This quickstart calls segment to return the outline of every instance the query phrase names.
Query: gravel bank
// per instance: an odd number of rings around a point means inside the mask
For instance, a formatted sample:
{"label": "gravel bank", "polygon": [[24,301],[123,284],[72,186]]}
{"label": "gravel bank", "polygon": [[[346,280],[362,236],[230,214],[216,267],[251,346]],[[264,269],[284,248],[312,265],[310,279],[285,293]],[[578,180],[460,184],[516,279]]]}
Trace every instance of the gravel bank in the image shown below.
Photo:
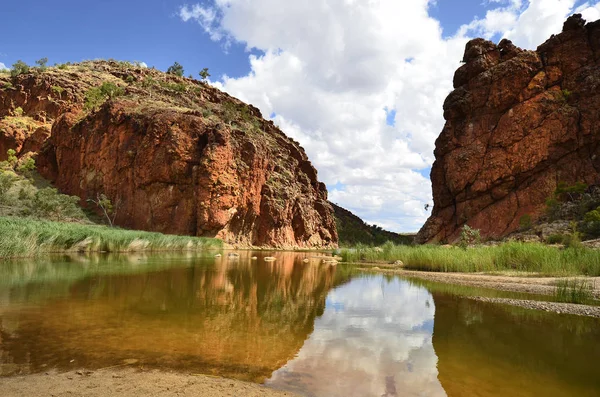
{"label": "gravel bank", "polygon": [[530,309],[542,310],[550,312],[563,313],[600,318],[600,307],[577,304],[539,301],[521,300],[516,299],[500,298],[476,297],[472,297],[468,298],[478,301],[512,305]]}
{"label": "gravel bank", "polygon": [[381,264],[374,264],[368,267],[365,267],[361,270],[396,274],[406,277],[412,277],[434,281],[461,285],[493,289],[514,292],[521,292],[545,295],[553,295],[555,291],[557,282],[562,279],[587,279],[593,287],[592,293],[596,299],[600,299],[600,277],[570,277],[566,278],[552,277],[541,277],[533,275],[529,275],[523,276],[522,272],[518,275],[493,275],[477,273],[442,273],[415,271],[401,269],[379,268]]}

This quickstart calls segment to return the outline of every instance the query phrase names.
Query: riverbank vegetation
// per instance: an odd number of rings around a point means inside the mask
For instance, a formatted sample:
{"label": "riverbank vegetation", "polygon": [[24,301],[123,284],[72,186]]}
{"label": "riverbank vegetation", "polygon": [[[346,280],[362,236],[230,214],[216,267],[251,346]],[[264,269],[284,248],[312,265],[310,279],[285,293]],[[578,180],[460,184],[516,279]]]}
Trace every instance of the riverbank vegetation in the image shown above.
{"label": "riverbank vegetation", "polygon": [[217,249],[222,247],[222,241],[217,239],[169,235],[158,233],[128,230],[97,225],[59,222],[27,218],[5,217],[0,217],[0,258],[21,257],[29,257],[46,253],[74,251],[75,252],[120,252]]}
{"label": "riverbank vegetation", "polygon": [[516,271],[533,272],[543,275],[563,276],[574,275],[600,276],[600,251],[583,247],[574,247],[564,248],[537,243],[508,242],[497,245],[481,245],[468,247],[428,245],[416,246],[396,245],[388,242],[380,247],[357,246],[351,249],[343,249],[340,254],[345,262],[377,262],[381,261],[392,262],[401,260],[405,269],[440,272],[483,272]]}
{"label": "riverbank vegetation", "polygon": [[[196,250],[208,248],[221,248],[222,242],[216,239],[168,235],[147,232],[127,230],[99,225],[104,219],[94,213],[79,206],[80,198],[62,194],[36,173],[34,158],[27,156],[17,159],[13,150],[8,150],[6,161],[0,162],[0,258],[29,257],[45,253],[63,252],[67,251],[88,252],[102,251],[107,252],[155,251],[168,250]],[[90,200],[103,209],[110,224],[112,207],[103,202],[100,195],[97,201]]]}

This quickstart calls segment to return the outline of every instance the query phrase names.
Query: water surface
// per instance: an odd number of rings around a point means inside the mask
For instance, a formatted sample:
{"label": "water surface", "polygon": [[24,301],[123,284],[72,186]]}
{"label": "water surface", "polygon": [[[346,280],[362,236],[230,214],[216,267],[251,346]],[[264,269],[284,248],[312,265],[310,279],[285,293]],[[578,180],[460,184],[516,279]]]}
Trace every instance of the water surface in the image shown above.
{"label": "water surface", "polygon": [[[254,253],[259,259],[251,260],[252,252],[242,252],[240,258],[216,257],[212,254],[195,255],[123,256],[64,256],[32,261],[3,262],[0,266],[0,375],[7,376],[46,371],[53,368],[64,371],[82,368],[98,369],[134,362],[134,366],[223,376],[252,381],[310,396],[502,396],[506,395],[583,396],[600,395],[600,320],[548,313],[468,300],[441,284],[413,282],[395,277],[364,275],[342,265],[332,266],[313,258],[306,264],[302,261],[315,253]],[[266,255],[278,257],[274,264],[263,261]]]}

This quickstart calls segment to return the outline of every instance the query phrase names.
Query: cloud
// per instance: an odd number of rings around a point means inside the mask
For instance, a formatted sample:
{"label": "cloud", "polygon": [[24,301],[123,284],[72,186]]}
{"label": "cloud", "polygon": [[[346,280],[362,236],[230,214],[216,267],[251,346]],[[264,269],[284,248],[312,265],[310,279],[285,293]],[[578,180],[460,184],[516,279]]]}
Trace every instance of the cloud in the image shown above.
{"label": "cloud", "polygon": [[266,384],[274,388],[303,391],[312,395],[335,396],[357,395],[364,396],[382,395],[386,390],[386,384],[392,381],[397,389],[408,395],[446,396],[437,376],[437,359],[432,342],[432,328],[435,311],[433,298],[425,288],[414,286],[405,281],[397,279],[386,282],[382,276],[355,279],[351,283],[331,291],[327,298],[327,307],[323,315],[316,319],[313,332],[296,356],[281,368],[274,372]]}
{"label": "cloud", "polygon": [[[439,21],[429,16],[430,0],[376,0],[367,2],[346,0],[287,2],[284,7],[279,0],[214,0],[208,3],[180,7],[179,16],[184,21],[196,21],[213,40],[225,43],[238,42],[258,51],[263,55],[250,55],[251,72],[240,78],[223,77],[215,85],[233,95],[258,107],[265,116],[275,114],[274,120],[284,132],[300,142],[319,171],[319,177],[330,187],[341,184],[345,189],[330,189],[331,200],[372,222],[400,231],[417,231],[428,215],[423,206],[431,201],[431,182],[418,171],[431,167],[435,140],[443,128],[442,103],[452,88],[452,77],[461,60],[466,42],[476,36],[512,38],[519,46],[534,48],[553,33],[558,33],[567,15],[573,10],[575,0],[490,0],[486,17],[464,25],[453,37],[443,38]],[[387,114],[395,110],[395,123],[387,123]],[[588,15],[598,11],[597,3],[586,8]]]}
{"label": "cloud", "polygon": [[5,70],[9,69],[5,66],[5,64],[0,62],[0,70]]}

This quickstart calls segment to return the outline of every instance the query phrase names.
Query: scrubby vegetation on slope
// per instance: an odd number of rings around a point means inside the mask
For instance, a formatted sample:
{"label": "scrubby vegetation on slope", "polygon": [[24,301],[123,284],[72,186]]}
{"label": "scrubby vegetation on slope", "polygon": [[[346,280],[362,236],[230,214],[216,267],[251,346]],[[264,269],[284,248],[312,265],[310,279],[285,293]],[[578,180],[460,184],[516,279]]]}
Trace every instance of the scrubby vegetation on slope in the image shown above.
{"label": "scrubby vegetation on slope", "polygon": [[93,221],[99,222],[102,220],[91,212],[84,212],[79,205],[79,198],[62,194],[52,187],[35,172],[35,161],[31,157],[16,159],[14,151],[8,150],[8,160],[0,163],[0,258],[33,256],[43,253],[69,251],[103,251],[110,252],[166,250],[184,250],[210,248],[220,248],[223,242],[213,239],[178,236],[127,230],[97,225]]}
{"label": "scrubby vegetation on slope", "polygon": [[388,241],[398,244],[411,244],[413,240],[413,236],[409,235],[404,235],[384,230],[380,226],[366,224],[363,220],[349,211],[335,204],[331,203],[333,208],[338,232],[340,246],[352,246],[357,244],[374,245],[381,245]]}

